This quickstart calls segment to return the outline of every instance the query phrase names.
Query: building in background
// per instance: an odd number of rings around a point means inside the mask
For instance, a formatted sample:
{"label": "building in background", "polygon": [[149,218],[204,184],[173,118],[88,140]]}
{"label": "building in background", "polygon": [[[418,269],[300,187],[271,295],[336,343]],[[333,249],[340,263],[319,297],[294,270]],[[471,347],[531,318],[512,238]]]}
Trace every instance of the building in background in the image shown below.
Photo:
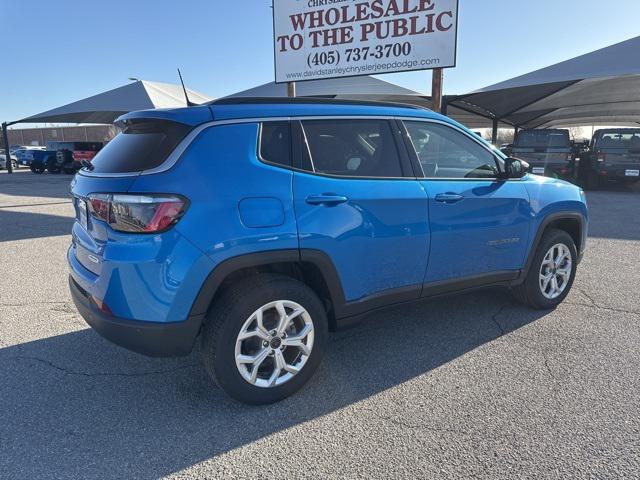
{"label": "building in background", "polygon": [[36,145],[45,146],[47,141],[76,141],[101,142],[105,143],[111,140],[119,132],[118,128],[112,125],[88,125],[86,126],[75,126],[8,129],[8,137],[10,145],[22,145],[29,146]]}

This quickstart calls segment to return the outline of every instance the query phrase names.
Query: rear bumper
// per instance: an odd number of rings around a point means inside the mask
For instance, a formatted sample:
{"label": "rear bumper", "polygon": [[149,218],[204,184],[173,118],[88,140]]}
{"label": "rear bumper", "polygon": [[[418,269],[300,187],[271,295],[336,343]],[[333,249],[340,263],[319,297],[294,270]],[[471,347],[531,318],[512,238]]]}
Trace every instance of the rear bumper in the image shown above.
{"label": "rear bumper", "polygon": [[574,164],[566,162],[557,163],[553,163],[549,162],[547,163],[529,162],[531,166],[532,170],[535,169],[544,168],[544,175],[552,177],[555,176],[562,178],[566,178],[573,177],[574,173]]}
{"label": "rear bumper", "polygon": [[84,319],[95,331],[108,340],[120,346],[135,352],[154,357],[175,357],[188,355],[192,350],[204,319],[204,315],[192,315],[183,322],[163,323],[136,321],[119,318],[108,314],[98,309],[90,294],[80,287],[70,275],[69,278],[69,285],[72,298],[79,312]]}
{"label": "rear bumper", "polygon": [[640,180],[640,176],[631,175],[627,175],[627,173],[640,173],[640,164],[621,164],[615,165],[602,165],[597,171],[598,176],[604,180],[608,179],[618,181],[625,181],[634,182]]}

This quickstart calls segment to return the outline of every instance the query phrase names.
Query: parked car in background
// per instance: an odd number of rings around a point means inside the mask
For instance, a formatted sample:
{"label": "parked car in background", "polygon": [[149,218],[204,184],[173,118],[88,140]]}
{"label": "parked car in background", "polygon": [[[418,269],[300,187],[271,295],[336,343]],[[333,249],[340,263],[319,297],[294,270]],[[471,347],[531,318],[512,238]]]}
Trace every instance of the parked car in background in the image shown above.
{"label": "parked car in background", "polygon": [[519,131],[516,135],[512,151],[513,156],[524,160],[530,164],[532,173],[555,178],[568,179],[573,178],[574,170],[574,157],[572,152],[568,130],[560,129],[526,129]]}
{"label": "parked car in background", "polygon": [[596,188],[609,182],[632,183],[640,181],[640,129],[628,128],[629,129],[616,128],[597,130],[593,136],[589,151],[581,157],[578,176],[588,188]]}
{"label": "parked car in background", "polygon": [[82,166],[83,161],[90,162],[102,148],[104,144],[101,142],[57,142],[51,141],[47,143],[46,149],[43,153],[37,154],[32,154],[33,158],[30,164],[31,170],[35,173],[42,173],[46,170],[51,173],[58,173],[63,172],[69,174],[75,174]]}
{"label": "parked car in background", "polygon": [[[0,151],[0,170],[7,169],[6,151],[3,149],[1,150]],[[14,169],[18,169],[19,167],[17,159],[15,155],[11,153],[10,154],[10,158],[12,162],[12,168]]]}
{"label": "parked car in background", "polygon": [[[477,288],[501,286],[511,290],[521,302],[538,309],[556,308],[569,293],[586,243],[587,211],[583,190],[564,181],[528,175],[526,162],[504,156],[476,135],[446,117],[423,109],[384,104],[313,99],[229,99],[198,107],[129,113],[115,122],[123,129],[71,183],[75,217],[68,257],[71,295],[84,320],[105,338],[132,350],[152,356],[188,355],[199,336],[205,368],[226,393],[246,403],[272,403],[293,394],[309,380],[320,363],[329,332],[381,307]],[[378,346],[384,352],[384,337]]]}
{"label": "parked car in background", "polygon": [[15,155],[18,163],[21,166],[29,166],[32,159],[31,152],[36,151],[44,151],[47,149],[42,146],[23,146],[15,151]]}

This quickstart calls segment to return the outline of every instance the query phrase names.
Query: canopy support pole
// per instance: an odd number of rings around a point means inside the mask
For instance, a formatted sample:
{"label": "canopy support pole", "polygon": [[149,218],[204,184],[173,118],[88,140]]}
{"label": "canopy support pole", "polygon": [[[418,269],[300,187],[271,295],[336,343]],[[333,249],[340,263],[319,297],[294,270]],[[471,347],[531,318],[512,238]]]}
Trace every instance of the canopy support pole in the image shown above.
{"label": "canopy support pole", "polygon": [[432,70],[432,110],[435,112],[441,112],[443,107],[442,98],[443,72],[443,68],[437,68]]}
{"label": "canopy support pole", "polygon": [[492,143],[495,145],[497,141],[498,129],[499,122],[497,118],[494,118],[493,120],[492,131]]}
{"label": "canopy support pole", "polygon": [[287,85],[287,94],[289,98],[295,98],[296,96],[296,83],[294,82],[288,82]]}
{"label": "canopy support pole", "polygon": [[3,140],[5,148],[5,153],[7,173],[12,174],[13,172],[9,144],[7,128],[7,122],[2,122],[2,130]]}
{"label": "canopy support pole", "polygon": [[444,96],[442,101],[442,105],[440,111],[441,114],[446,116],[448,112],[448,98],[445,96]]}

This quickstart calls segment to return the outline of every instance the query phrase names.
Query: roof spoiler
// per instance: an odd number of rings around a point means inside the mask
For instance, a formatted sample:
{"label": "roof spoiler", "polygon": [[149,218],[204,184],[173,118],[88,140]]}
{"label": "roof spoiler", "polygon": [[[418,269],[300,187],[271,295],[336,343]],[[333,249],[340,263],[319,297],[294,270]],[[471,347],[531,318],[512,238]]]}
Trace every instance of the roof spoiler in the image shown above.
{"label": "roof spoiler", "polygon": [[205,106],[191,107],[173,109],[159,109],[135,111],[125,114],[117,118],[114,122],[115,125],[121,128],[125,127],[128,123],[144,121],[165,121],[183,124],[189,126],[193,126],[212,121],[213,118],[211,110]]}

